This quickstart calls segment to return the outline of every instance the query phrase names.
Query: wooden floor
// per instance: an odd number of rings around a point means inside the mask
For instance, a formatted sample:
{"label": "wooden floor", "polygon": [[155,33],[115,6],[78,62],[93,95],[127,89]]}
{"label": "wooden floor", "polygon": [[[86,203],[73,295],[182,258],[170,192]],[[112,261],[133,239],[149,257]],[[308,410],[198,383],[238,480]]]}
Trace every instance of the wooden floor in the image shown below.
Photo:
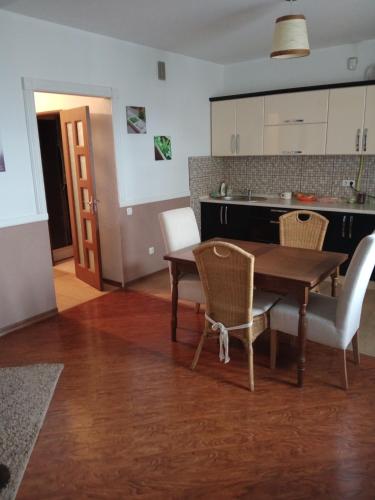
{"label": "wooden floor", "polygon": [[187,306],[181,308],[178,342],[173,345],[169,339],[169,301],[137,292],[116,291],[67,311],[54,318],[0,338],[0,365],[5,366],[44,362],[63,362],[65,367],[19,491],[19,499],[143,498],[156,499],[182,498],[317,499],[374,499],[375,488],[375,359],[363,356],[360,368],[349,362],[350,391],[346,392],[337,387],[339,380],[334,350],[308,344],[306,385],[302,391],[294,385],[296,375],[291,345],[281,345],[279,369],[272,373],[268,367],[268,342],[258,340],[255,347],[255,393],[248,392],[246,358],[240,346],[231,345],[231,362],[224,366],[218,361],[218,347],[215,341],[207,343],[195,373],[189,369],[203,319]]}
{"label": "wooden floor", "polygon": [[54,286],[55,290],[57,307],[59,312],[69,309],[83,303],[106,294],[115,289],[115,287],[105,284],[104,285],[104,290],[100,291],[89,285],[75,276],[74,259],[68,259],[57,264],[53,267],[54,281]]}

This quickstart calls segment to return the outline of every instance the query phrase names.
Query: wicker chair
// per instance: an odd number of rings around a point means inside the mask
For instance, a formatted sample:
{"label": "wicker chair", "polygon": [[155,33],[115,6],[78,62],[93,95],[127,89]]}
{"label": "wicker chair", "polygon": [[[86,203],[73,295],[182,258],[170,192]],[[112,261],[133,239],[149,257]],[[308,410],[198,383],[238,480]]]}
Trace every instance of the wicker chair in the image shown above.
{"label": "wicker chair", "polygon": [[315,212],[306,210],[296,210],[283,215],[279,218],[280,226],[280,244],[286,246],[310,249],[318,250],[322,250],[323,244],[329,220]]}
{"label": "wicker chair", "polygon": [[[277,295],[259,291],[253,292],[254,256],[232,244],[224,242],[208,242],[197,247],[194,251],[196,261],[206,300],[206,320],[204,329],[191,366],[194,371],[199,359],[204,342],[207,337],[219,338],[222,342],[222,331],[219,326],[227,331],[226,335],[234,336],[241,340],[245,346],[248,355],[249,375],[249,390],[254,391],[253,358],[253,351],[252,344],[257,337],[269,327],[269,310],[279,298]],[[229,356],[224,360],[229,362]],[[232,329],[239,326],[240,328]]]}

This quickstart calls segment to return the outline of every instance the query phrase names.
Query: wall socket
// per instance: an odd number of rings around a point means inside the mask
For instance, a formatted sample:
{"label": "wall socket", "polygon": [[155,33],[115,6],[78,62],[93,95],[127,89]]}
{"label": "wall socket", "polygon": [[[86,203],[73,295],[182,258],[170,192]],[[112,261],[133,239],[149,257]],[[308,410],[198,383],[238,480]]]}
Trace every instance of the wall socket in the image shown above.
{"label": "wall socket", "polygon": [[148,251],[149,255],[154,255],[155,251],[154,247],[152,246],[153,247],[149,247]]}
{"label": "wall socket", "polygon": [[349,180],[345,179],[347,180],[342,180],[342,186],[345,187],[354,187],[355,181],[356,180],[351,180],[350,178]]}

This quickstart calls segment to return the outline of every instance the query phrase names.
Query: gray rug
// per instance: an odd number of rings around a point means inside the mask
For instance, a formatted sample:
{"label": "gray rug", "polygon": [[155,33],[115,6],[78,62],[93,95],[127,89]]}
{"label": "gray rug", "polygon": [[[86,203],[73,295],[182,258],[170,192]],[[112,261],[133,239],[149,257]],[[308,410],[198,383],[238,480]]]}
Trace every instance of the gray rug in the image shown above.
{"label": "gray rug", "polygon": [[4,464],[9,468],[11,476],[8,485],[0,491],[0,500],[10,500],[15,498],[19,486],[33,448],[41,428],[63,366],[62,364],[41,364],[21,367],[0,368],[0,463]]}

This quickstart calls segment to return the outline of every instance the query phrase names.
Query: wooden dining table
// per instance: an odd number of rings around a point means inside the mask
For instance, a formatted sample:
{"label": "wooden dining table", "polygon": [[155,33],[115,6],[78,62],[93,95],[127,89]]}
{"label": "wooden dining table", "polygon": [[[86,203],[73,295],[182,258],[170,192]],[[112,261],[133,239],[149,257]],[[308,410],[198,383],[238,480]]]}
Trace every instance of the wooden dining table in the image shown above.
{"label": "wooden dining table", "polygon": [[[331,295],[335,297],[337,293],[339,266],[348,259],[348,255],[341,253],[313,250],[256,242],[218,238],[212,240],[225,241],[233,244],[255,256],[254,279],[254,286],[258,289],[276,292],[283,295],[292,294],[296,297],[299,305],[298,353],[297,376],[298,386],[302,387],[304,382],[305,362],[306,330],[306,314],[309,298],[309,292],[326,278],[331,276]],[[171,340],[176,341],[178,302],[178,282],[187,273],[198,273],[193,252],[198,245],[194,245],[165,255],[164,259],[171,263],[172,289]]]}

